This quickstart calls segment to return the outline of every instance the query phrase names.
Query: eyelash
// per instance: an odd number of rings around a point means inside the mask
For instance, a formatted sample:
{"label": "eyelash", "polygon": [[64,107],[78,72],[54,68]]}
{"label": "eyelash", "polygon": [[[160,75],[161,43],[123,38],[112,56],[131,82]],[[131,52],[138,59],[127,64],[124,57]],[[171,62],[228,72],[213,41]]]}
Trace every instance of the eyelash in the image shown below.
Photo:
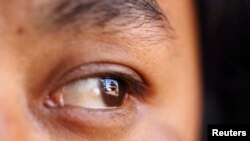
{"label": "eyelash", "polygon": [[143,97],[144,94],[147,88],[146,84],[145,83],[138,80],[137,80],[131,76],[129,75],[117,72],[110,72],[112,73],[108,73],[99,75],[99,77],[104,79],[105,78],[109,78],[117,80],[123,83],[120,83],[126,86],[124,87],[130,91],[132,91],[133,94],[136,94],[142,97]]}

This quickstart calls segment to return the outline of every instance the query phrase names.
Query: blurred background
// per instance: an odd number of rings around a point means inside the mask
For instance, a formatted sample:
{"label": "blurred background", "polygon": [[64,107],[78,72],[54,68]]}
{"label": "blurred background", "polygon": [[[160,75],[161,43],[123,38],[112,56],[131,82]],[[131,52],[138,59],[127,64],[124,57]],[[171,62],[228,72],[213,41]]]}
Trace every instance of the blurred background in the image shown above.
{"label": "blurred background", "polygon": [[200,30],[203,62],[204,86],[205,86],[204,93],[204,123],[203,140],[206,140],[206,124],[250,124],[250,50],[250,0],[198,0],[197,5],[200,22]]}

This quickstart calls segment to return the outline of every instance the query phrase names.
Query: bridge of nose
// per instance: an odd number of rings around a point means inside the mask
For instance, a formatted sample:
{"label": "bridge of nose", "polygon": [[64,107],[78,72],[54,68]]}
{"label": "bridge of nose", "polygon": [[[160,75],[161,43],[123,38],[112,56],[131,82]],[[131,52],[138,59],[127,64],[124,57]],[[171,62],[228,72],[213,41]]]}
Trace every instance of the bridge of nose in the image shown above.
{"label": "bridge of nose", "polygon": [[1,56],[0,63],[0,141],[37,141],[42,140],[44,141],[44,137],[40,139],[38,133],[43,133],[36,131],[41,129],[37,126],[37,122],[30,111],[28,105],[27,94],[24,87],[22,82],[23,78],[21,74],[23,74],[17,69],[13,67],[16,65],[11,65],[8,60],[11,58]]}

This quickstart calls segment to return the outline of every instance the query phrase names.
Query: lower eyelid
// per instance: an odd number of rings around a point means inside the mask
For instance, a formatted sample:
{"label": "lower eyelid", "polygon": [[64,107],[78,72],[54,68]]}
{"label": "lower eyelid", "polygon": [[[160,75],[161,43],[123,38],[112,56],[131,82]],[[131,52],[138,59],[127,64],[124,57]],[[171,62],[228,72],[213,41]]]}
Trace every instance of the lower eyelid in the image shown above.
{"label": "lower eyelid", "polygon": [[121,128],[126,129],[134,124],[138,118],[139,112],[140,112],[136,104],[137,102],[136,98],[130,97],[126,99],[127,103],[122,106],[118,108],[102,110],[90,110],[82,108],[75,108],[69,107],[69,106],[57,109],[50,109],[53,114],[53,119],[51,120],[56,120],[52,123],[56,123],[60,122],[59,124],[65,128],[69,130],[72,130],[72,128],[76,131],[80,133],[89,134],[87,133],[91,131],[86,130],[86,128],[93,129],[100,129],[100,131],[104,132],[105,127],[108,131],[111,130]]}

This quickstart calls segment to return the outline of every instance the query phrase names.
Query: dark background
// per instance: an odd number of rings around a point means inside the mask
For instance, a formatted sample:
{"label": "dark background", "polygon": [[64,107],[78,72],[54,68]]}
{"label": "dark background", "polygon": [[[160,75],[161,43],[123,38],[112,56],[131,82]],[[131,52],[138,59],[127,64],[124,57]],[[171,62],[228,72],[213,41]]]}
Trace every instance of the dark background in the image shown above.
{"label": "dark background", "polygon": [[250,124],[250,48],[250,0],[197,0],[197,6],[200,25],[200,30],[202,51],[204,86],[204,119],[203,126],[204,128],[202,140],[206,140],[206,130],[208,124]]}

